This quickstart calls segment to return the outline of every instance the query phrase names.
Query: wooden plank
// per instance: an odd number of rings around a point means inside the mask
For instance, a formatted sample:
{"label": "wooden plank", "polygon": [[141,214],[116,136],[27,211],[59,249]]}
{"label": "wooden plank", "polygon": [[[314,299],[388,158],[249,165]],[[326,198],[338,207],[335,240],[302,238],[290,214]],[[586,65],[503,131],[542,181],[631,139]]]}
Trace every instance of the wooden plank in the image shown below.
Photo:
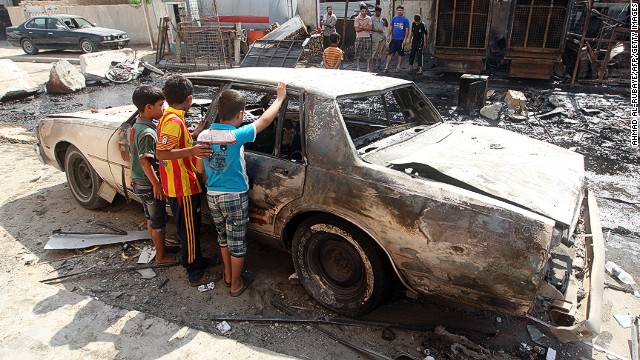
{"label": "wooden plank", "polygon": [[548,13],[544,36],[543,41],[542,48],[546,48],[546,45],[548,37],[549,29],[551,21],[551,14],[552,16],[554,6],[553,5],[553,1],[550,6],[548,8]]}
{"label": "wooden plank", "polygon": [[473,26],[474,12],[474,8],[475,0],[471,0],[471,7],[469,17],[469,27],[467,43],[467,47],[470,48],[471,46],[471,41]]}
{"label": "wooden plank", "polygon": [[528,41],[529,33],[531,26],[532,16],[533,12],[533,8],[535,4],[535,0],[530,0],[532,1],[529,8],[529,15],[527,24],[525,37],[524,42],[524,47],[528,47]]}
{"label": "wooden plank", "polygon": [[452,22],[450,38],[451,40],[450,46],[453,47],[454,41],[454,36],[455,30],[454,32],[457,13],[456,11],[457,5],[457,0],[454,0],[454,4],[452,18]]}

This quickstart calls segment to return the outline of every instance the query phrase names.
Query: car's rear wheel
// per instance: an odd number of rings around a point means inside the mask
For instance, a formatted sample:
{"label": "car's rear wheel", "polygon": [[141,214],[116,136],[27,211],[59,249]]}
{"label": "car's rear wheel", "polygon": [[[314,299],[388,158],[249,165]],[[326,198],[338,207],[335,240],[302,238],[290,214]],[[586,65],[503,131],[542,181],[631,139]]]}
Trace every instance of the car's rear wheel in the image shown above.
{"label": "car's rear wheel", "polygon": [[38,54],[39,50],[31,39],[23,39],[21,43],[22,48],[25,53],[29,55],[33,55]]}
{"label": "car's rear wheel", "polygon": [[88,209],[97,209],[105,206],[109,203],[98,195],[102,180],[81,152],[74,146],[70,146],[67,150],[65,157],[65,171],[69,187],[75,199],[84,207]]}
{"label": "car's rear wheel", "polygon": [[95,51],[96,51],[96,47],[94,43],[90,40],[85,38],[80,41],[80,47],[83,53],[91,53]]}
{"label": "car's rear wheel", "polygon": [[304,287],[319,303],[335,312],[351,316],[359,316],[370,312],[382,301],[390,286],[392,275],[384,255],[368,236],[350,224],[342,220],[326,216],[314,216],[302,222],[295,232],[292,247],[294,265],[297,273]]}

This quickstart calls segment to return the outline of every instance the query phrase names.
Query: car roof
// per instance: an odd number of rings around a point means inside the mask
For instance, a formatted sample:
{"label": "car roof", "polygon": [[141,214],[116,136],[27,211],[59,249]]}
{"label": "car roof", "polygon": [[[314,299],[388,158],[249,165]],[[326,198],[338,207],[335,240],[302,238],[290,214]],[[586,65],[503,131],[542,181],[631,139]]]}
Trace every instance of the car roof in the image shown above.
{"label": "car roof", "polygon": [[83,17],[78,15],[62,14],[58,14],[54,15],[42,15],[31,17],[34,18],[81,18]]}
{"label": "car roof", "polygon": [[209,80],[232,81],[252,84],[275,85],[279,82],[286,82],[290,88],[302,89],[306,92],[329,98],[337,98],[342,96],[375,92],[410,84],[413,82],[401,79],[381,76],[361,71],[333,70],[318,68],[283,68],[247,67],[245,68],[238,68],[197,72],[185,74],[186,77],[192,80]]}

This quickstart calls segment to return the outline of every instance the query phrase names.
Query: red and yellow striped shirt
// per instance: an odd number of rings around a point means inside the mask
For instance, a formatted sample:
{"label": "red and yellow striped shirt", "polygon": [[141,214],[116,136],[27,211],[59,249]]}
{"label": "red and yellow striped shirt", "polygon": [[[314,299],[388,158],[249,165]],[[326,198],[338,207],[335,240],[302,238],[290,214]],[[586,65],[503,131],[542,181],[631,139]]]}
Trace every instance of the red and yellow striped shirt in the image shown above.
{"label": "red and yellow striped shirt", "polygon": [[[179,197],[198,194],[202,191],[197,177],[196,162],[196,157],[190,157],[180,159],[160,161],[160,178],[165,195],[169,197]],[[157,126],[158,139],[157,150],[167,150],[187,148],[193,146],[193,140],[184,121],[184,116],[185,112],[169,107],[164,113]]]}

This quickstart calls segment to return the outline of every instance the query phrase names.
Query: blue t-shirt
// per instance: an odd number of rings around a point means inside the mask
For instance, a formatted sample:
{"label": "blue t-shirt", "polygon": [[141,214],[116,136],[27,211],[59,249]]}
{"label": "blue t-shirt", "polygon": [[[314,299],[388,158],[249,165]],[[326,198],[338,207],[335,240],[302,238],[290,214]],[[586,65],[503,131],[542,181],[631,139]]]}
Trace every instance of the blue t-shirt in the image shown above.
{"label": "blue t-shirt", "polygon": [[405,40],[406,29],[410,28],[410,23],[409,19],[405,16],[400,17],[398,16],[394,16],[391,23],[392,31],[392,40]]}
{"label": "blue t-shirt", "polygon": [[208,191],[223,193],[239,193],[247,191],[249,188],[244,157],[244,144],[255,140],[256,134],[255,124],[250,124],[237,128],[228,124],[213,123],[210,128],[212,130],[228,130],[233,132],[236,138],[236,143],[227,145],[211,145],[213,153],[210,157],[203,159],[205,170],[207,177],[206,187]]}

